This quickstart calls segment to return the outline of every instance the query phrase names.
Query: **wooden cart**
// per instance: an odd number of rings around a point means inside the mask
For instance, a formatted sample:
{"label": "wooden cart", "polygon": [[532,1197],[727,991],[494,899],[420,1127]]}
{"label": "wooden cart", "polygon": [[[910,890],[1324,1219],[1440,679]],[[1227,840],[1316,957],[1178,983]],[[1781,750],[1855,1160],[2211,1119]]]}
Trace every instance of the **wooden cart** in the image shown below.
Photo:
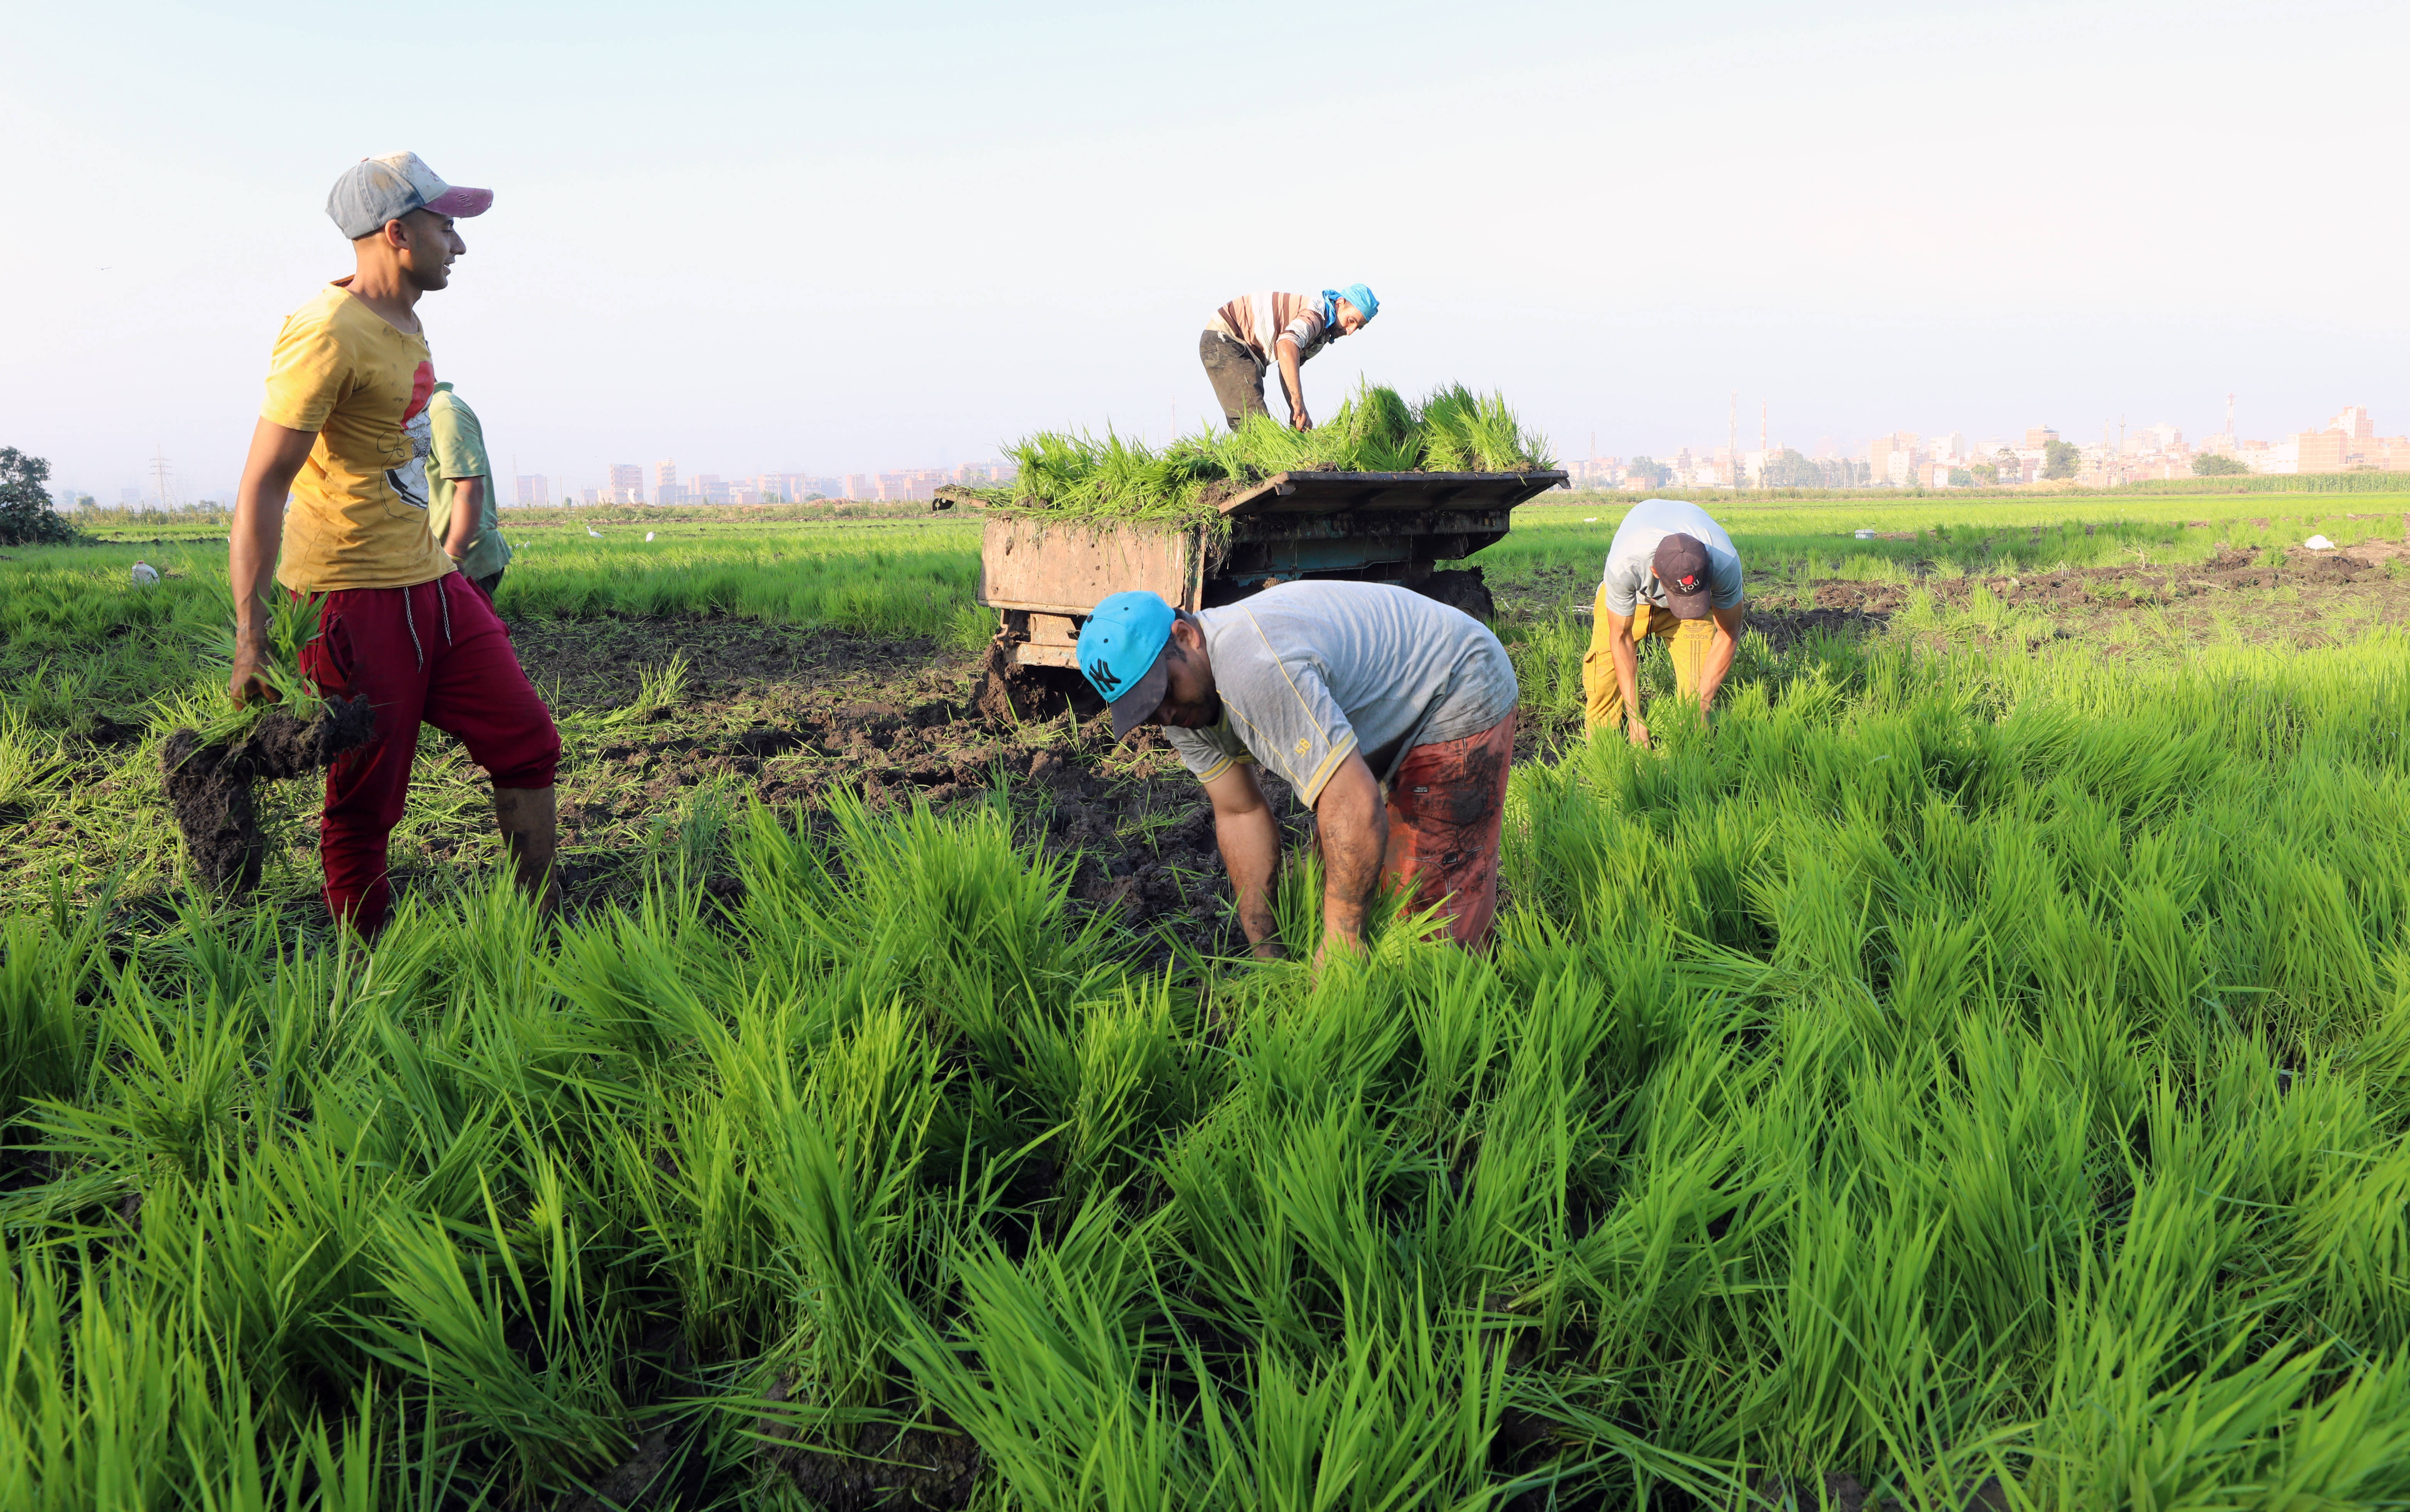
{"label": "wooden cart", "polygon": [[1478,569],[1437,572],[1436,562],[1462,560],[1507,535],[1514,507],[1566,481],[1562,471],[1521,472],[1299,472],[1279,473],[1222,503],[1227,537],[1204,526],[1064,523],[1027,514],[993,517],[985,523],[980,603],[1000,611],[1002,659],[1013,667],[1076,669],[1075,641],[1084,618],[1099,600],[1120,590],[1150,589],[1179,607],[1194,609],[1231,603],[1274,584],[1307,579],[1386,582],[1416,589],[1488,619],[1493,612]]}

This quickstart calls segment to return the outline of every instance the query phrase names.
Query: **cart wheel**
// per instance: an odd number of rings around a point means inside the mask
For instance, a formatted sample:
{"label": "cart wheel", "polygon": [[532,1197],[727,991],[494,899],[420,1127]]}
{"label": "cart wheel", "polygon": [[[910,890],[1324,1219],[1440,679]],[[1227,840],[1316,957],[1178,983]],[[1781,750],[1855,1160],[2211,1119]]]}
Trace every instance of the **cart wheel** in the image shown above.
{"label": "cart wheel", "polygon": [[1107,706],[1083,676],[1072,669],[1020,664],[1013,660],[1011,640],[1001,634],[988,648],[972,699],[981,715],[1002,722],[1043,721],[1069,711],[1079,721],[1086,721]]}
{"label": "cart wheel", "polygon": [[1435,572],[1425,579],[1410,585],[1414,589],[1485,622],[1494,621],[1497,613],[1493,596],[1486,585],[1482,569],[1476,568]]}

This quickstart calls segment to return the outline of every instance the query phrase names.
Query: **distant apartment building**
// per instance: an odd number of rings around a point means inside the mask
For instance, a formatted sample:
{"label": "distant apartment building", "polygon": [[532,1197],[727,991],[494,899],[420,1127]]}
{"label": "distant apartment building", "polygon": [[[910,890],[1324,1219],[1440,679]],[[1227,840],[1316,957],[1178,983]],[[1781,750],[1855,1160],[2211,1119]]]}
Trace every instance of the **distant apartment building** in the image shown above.
{"label": "distant apartment building", "polygon": [[523,507],[544,506],[548,502],[547,479],[543,475],[518,475],[515,480],[515,491],[516,502]]}
{"label": "distant apartment building", "polygon": [[2295,472],[2301,473],[2330,473],[2359,470],[2410,471],[2410,438],[2375,436],[2372,415],[2364,406],[2347,406],[2320,430],[2298,432],[2290,439]]}
{"label": "distant apartment building", "polygon": [[2060,439],[2054,429],[2044,427],[2031,427],[2025,431],[2025,448],[2036,451],[2045,451],[2049,443]]}
{"label": "distant apartment building", "polygon": [[645,496],[644,469],[638,464],[616,463],[610,465],[606,502],[642,503]]}
{"label": "distant apartment building", "polygon": [[842,497],[849,501],[867,501],[875,497],[873,480],[868,474],[847,474],[844,479]]}
{"label": "distant apartment building", "polygon": [[1871,478],[1878,485],[1908,486],[1913,482],[1913,471],[1917,462],[1924,459],[1920,447],[1920,436],[1915,432],[1899,431],[1876,438],[1868,443],[1867,461]]}

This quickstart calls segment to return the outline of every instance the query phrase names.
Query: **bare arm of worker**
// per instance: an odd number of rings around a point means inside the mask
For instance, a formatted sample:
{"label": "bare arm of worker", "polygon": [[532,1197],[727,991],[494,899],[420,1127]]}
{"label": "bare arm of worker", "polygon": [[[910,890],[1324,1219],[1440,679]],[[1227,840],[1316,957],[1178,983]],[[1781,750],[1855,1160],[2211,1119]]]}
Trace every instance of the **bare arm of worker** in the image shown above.
{"label": "bare arm of worker", "polygon": [[1291,421],[1292,428],[1301,431],[1310,429],[1314,427],[1302,395],[1299,350],[1294,338],[1284,335],[1275,342],[1275,351],[1283,380],[1292,411]]}
{"label": "bare arm of worker", "polygon": [[483,476],[474,476],[453,480],[452,509],[446,538],[443,544],[445,553],[457,563],[465,556],[478,532],[486,481]]}
{"label": "bare arm of worker", "polygon": [[1712,610],[1715,632],[1702,666],[1699,687],[1699,705],[1703,714],[1710,711],[1715,695],[1735,660],[1738,636],[1745,618],[1745,602],[1729,608]]}
{"label": "bare arm of worker", "polygon": [[286,501],[293,483],[315,442],[315,433],[292,429],[264,419],[257,421],[239,488],[229,537],[229,577],[237,616],[236,647],[228,691],[239,705],[267,691],[256,676],[266,656],[268,593],[271,592]]}
{"label": "bare arm of worker", "polygon": [[1326,784],[1314,803],[1324,871],[1324,938],[1316,955],[1317,964],[1335,948],[1351,954],[1362,952],[1365,920],[1379,881],[1386,852],[1387,817],[1379,786],[1360,754],[1352,751]]}
{"label": "bare arm of worker", "polygon": [[1646,746],[1650,734],[1642,719],[1637,691],[1637,654],[1632,632],[1633,614],[1618,615],[1608,610],[1606,616],[1610,632],[1610,655],[1626,720],[1628,735],[1633,744]]}
{"label": "bare arm of worker", "polygon": [[1241,925],[1258,958],[1276,958],[1284,953],[1270,901],[1270,887],[1281,851],[1278,825],[1249,764],[1234,763],[1204,784],[1213,810],[1217,843],[1232,884]]}

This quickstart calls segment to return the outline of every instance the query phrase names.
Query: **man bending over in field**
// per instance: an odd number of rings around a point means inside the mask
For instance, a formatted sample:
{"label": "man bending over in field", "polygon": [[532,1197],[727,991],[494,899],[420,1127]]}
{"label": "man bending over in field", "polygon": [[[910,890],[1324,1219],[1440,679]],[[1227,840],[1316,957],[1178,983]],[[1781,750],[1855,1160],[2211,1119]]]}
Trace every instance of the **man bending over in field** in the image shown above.
{"label": "man bending over in field", "polygon": [[1277,363],[1294,429],[1311,429],[1313,423],[1304,402],[1299,368],[1333,340],[1357,332],[1376,314],[1380,304],[1366,285],[1357,284],[1313,296],[1267,291],[1238,297],[1213,312],[1200,339],[1200,357],[1230,429],[1237,430],[1247,414],[1269,414],[1263,383],[1267,369]]}
{"label": "man bending over in field", "polygon": [[1612,540],[1594,605],[1593,634],[1582,664],[1587,724],[1591,732],[1622,723],[1633,744],[1646,745],[1649,734],[1641,716],[1636,686],[1638,642],[1652,635],[1667,640],[1674,662],[1678,697],[1693,699],[1706,714],[1733,662],[1745,612],[1742,564],[1727,532],[1696,504],[1652,498],[1628,511]]}
{"label": "man bending over in field", "polygon": [[333,918],[371,935],[384,925],[389,906],[387,837],[402,813],[421,720],[457,735],[492,777],[497,821],[523,887],[552,906],[558,733],[486,598],[461,576],[428,528],[426,471],[435,376],[415,305],[423,294],[446,287],[452,262],[466,251],[453,220],[486,211],[490,191],[448,187],[412,153],[361,161],[339,179],[327,208],[355,247],[356,273],[324,287],[285,321],[272,353],[266,397],[237,497],[228,564],[238,614],[237,651],[228,690],[239,703],[260,695],[270,574],[293,595],[324,594],[323,634],[305,651],[302,669],[329,696],[369,696],[376,716],[376,739],[329,767],[321,829],[326,899]]}
{"label": "man bending over in field", "polygon": [[1235,604],[1189,614],[1148,591],[1117,592],[1099,603],[1082,628],[1077,653],[1083,675],[1111,705],[1116,737],[1156,722],[1209,794],[1241,924],[1257,955],[1281,954],[1270,894],[1280,853],[1279,829],[1254,774],[1257,763],[1280,773],[1316,815],[1325,876],[1323,942],[1315,953],[1360,951],[1365,918],[1382,876],[1412,889],[1416,908],[1443,907],[1453,938],[1469,948],[1487,941],[1495,913],[1502,811],[1511,757],[1517,685],[1503,646],[1484,625],[1459,611],[1401,587],[1346,582],[1303,582],[1271,588]]}

